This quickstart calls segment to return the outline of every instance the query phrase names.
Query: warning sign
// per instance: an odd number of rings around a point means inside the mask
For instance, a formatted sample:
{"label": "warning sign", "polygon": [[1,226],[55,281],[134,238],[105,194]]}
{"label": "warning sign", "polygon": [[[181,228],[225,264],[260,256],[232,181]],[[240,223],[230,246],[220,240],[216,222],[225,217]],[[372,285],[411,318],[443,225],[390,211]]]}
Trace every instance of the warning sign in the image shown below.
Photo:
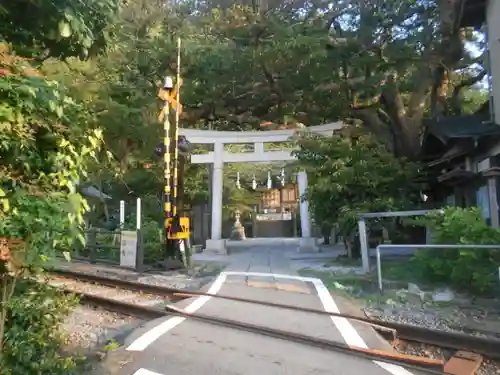
{"label": "warning sign", "polygon": [[[183,108],[182,104],[178,103],[177,93],[178,89],[182,86],[182,78],[179,83],[175,86],[173,90],[170,90],[160,89],[158,95],[159,98],[164,101],[167,101],[172,109],[175,111],[179,108],[179,115],[183,113]],[[165,114],[163,108],[159,116],[159,121],[163,121],[164,117]]]}
{"label": "warning sign", "polygon": [[189,225],[190,225],[189,217],[179,217],[178,219],[178,223],[174,222],[177,218],[168,218],[166,221],[167,237],[170,239],[188,239],[190,236],[190,229]]}

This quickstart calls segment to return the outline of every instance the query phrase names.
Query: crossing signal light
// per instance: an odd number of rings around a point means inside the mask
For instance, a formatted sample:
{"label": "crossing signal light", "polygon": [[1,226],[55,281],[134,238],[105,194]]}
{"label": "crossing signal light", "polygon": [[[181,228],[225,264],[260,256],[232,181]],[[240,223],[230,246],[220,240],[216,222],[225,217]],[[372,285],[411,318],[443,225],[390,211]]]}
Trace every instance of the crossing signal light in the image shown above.
{"label": "crossing signal light", "polygon": [[[181,136],[179,137],[178,146],[178,150],[181,155],[189,153],[190,145],[189,141],[187,140],[185,136]],[[160,142],[155,148],[154,153],[159,157],[163,157],[166,151],[166,150],[165,146],[163,142]]]}

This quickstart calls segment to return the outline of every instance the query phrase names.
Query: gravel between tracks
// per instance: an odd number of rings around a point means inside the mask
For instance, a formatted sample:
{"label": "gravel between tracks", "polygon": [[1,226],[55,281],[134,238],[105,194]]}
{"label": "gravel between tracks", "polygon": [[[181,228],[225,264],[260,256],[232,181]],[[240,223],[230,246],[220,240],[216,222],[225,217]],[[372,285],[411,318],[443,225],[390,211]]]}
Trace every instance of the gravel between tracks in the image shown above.
{"label": "gravel between tracks", "polygon": [[91,353],[101,346],[105,345],[108,341],[112,339],[128,332],[144,322],[140,319],[111,312],[101,309],[81,305],[76,308],[66,320],[62,327],[68,335],[68,341],[65,349],[73,353],[79,353],[85,355]]}
{"label": "gravel between tracks", "polygon": [[116,288],[67,278],[62,278],[59,277],[55,278],[50,278],[47,282],[52,286],[65,288],[72,291],[85,293],[116,300],[123,302],[136,304],[146,306],[162,305],[167,298],[164,296],[146,293],[142,293],[125,289]]}
{"label": "gravel between tracks", "polygon": [[[435,359],[440,359],[445,361],[455,354],[455,350],[450,350],[424,344],[404,342],[405,341],[399,341],[393,348],[398,352],[404,354],[419,356],[423,356]],[[496,375],[500,374],[500,361],[484,360],[475,375]]]}
{"label": "gravel between tracks", "polygon": [[[444,315],[442,311],[436,311],[436,307],[430,306],[426,308],[421,305],[416,305],[408,302],[404,303],[400,302],[391,306],[368,306],[363,309],[367,317],[374,318],[386,321],[409,324],[452,332],[460,332],[482,337],[486,337],[499,338],[498,333],[481,331],[465,330],[460,325],[460,319],[464,313],[456,308],[451,309],[455,314],[449,313]],[[452,356],[455,351],[417,343],[409,343],[402,341],[395,346],[395,350],[400,353],[412,355],[423,356],[432,358],[446,360]],[[496,375],[500,374],[500,361],[484,360],[476,375]],[[468,311],[468,317],[472,313]]]}

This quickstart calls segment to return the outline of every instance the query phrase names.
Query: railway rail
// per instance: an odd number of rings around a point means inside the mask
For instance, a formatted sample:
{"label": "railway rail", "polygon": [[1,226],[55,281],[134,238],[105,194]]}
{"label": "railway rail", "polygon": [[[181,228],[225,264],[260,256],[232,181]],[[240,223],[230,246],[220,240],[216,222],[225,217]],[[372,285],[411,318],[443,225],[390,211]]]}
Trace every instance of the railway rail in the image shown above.
{"label": "railway rail", "polygon": [[[264,335],[319,347],[325,349],[343,352],[373,360],[378,360],[401,365],[430,373],[441,374],[445,373],[452,374],[464,373],[473,374],[482,361],[482,356],[494,359],[500,359],[500,340],[474,336],[461,333],[449,332],[429,329],[407,324],[388,322],[346,314],[339,314],[313,309],[248,299],[219,294],[215,295],[197,291],[188,291],[154,285],[133,282],[85,273],[66,270],[49,270],[50,274],[57,278],[77,280],[84,283],[88,283],[147,294],[165,297],[171,302],[176,299],[201,296],[210,296],[210,297],[310,313],[324,315],[342,317],[369,325],[391,339],[422,343],[442,348],[459,350],[460,352],[446,363],[440,360],[348,346],[340,343],[299,334],[196,313],[188,313],[170,304],[165,305],[162,309],[122,301],[72,289],[64,288],[67,293],[78,293],[81,303],[89,304],[127,315],[133,315],[141,318],[152,319],[174,314],[222,326],[244,330]],[[465,367],[473,369],[464,372]],[[453,368],[458,368],[462,369],[457,372]]]}

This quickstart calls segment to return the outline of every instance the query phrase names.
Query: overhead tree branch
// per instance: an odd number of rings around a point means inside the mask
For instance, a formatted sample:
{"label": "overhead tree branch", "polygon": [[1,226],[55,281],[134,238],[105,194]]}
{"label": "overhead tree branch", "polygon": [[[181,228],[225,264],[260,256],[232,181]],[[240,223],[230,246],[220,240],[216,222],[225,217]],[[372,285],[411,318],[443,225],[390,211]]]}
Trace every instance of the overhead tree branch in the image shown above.
{"label": "overhead tree branch", "polygon": [[436,68],[434,73],[435,75],[434,82],[431,93],[431,114],[432,118],[436,119],[445,115],[447,98],[449,85],[449,69],[443,66],[441,66]]}
{"label": "overhead tree branch", "polygon": [[271,90],[273,92],[277,95],[278,99],[278,104],[280,107],[284,100],[284,94],[280,87],[278,85],[274,76],[269,69],[263,60],[261,63],[261,67]]}
{"label": "overhead tree branch", "polygon": [[452,96],[451,103],[454,113],[458,115],[462,113],[460,102],[460,94],[462,89],[473,85],[479,82],[486,76],[487,72],[486,70],[482,70],[479,74],[465,79],[458,84],[454,87]]}
{"label": "overhead tree branch", "polygon": [[393,149],[394,145],[394,140],[393,133],[389,125],[380,118],[375,110],[366,108],[364,109],[359,109],[353,108],[351,111],[351,116],[356,119],[361,120],[366,128],[372,132],[378,139],[386,143],[391,150]]}

